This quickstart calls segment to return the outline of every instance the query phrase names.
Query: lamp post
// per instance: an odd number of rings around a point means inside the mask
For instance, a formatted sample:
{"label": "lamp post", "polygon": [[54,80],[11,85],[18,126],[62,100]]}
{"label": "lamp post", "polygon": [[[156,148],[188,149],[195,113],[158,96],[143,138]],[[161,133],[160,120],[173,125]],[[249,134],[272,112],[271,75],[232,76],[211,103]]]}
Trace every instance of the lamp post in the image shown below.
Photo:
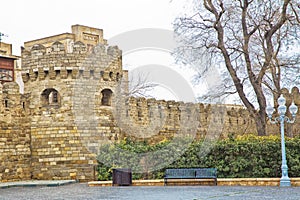
{"label": "lamp post", "polygon": [[289,110],[292,115],[292,119],[290,119],[286,116],[285,115],[287,108],[285,104],[287,102],[286,101],[282,94],[278,99],[278,111],[279,117],[276,117],[273,121],[272,118],[272,114],[274,113],[275,109],[271,106],[270,105],[266,108],[266,112],[270,120],[271,124],[280,123],[281,135],[281,140],[282,160],[282,164],[281,168],[282,172],[282,176],[280,180],[280,186],[282,187],[287,186],[291,186],[290,178],[288,176],[288,168],[286,158],[285,144],[284,133],[284,122],[290,123],[294,123],[295,122],[296,114],[298,110],[298,108],[294,103],[293,101],[292,105],[289,108]]}

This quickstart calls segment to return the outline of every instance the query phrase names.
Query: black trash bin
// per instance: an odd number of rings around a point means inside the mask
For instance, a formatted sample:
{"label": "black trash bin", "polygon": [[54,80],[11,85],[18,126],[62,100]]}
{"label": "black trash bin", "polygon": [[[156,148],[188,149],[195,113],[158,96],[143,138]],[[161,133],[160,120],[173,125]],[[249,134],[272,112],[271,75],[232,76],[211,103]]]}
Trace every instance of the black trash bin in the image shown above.
{"label": "black trash bin", "polygon": [[113,182],[113,186],[128,186],[132,185],[132,173],[131,169],[124,168],[120,168],[118,169],[113,169],[113,175],[112,173]]}

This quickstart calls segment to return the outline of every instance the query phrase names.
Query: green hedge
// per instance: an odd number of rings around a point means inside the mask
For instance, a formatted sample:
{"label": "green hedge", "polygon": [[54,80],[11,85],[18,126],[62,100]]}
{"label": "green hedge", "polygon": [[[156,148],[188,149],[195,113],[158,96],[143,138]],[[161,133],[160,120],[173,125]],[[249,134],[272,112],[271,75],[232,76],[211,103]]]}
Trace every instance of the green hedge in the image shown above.
{"label": "green hedge", "polygon": [[[204,141],[191,142],[187,139],[183,139],[176,141],[165,141],[155,145],[150,145],[144,142],[134,142],[126,139],[118,143],[103,145],[100,149],[98,158],[99,166],[98,165],[99,180],[111,180],[112,173],[112,168],[130,168],[135,172],[144,172],[142,173],[133,173],[133,179],[158,179],[163,178],[165,169],[168,168],[187,168],[198,167],[203,168],[212,167],[218,169],[218,178],[224,178],[281,177],[281,150],[280,137],[276,136],[258,137],[260,136],[247,135],[215,142],[211,147],[209,152],[205,153],[207,145],[204,145]],[[300,177],[300,137],[295,138],[286,138],[286,144],[287,160],[289,168],[289,177]],[[181,148],[188,145],[187,149]]]}

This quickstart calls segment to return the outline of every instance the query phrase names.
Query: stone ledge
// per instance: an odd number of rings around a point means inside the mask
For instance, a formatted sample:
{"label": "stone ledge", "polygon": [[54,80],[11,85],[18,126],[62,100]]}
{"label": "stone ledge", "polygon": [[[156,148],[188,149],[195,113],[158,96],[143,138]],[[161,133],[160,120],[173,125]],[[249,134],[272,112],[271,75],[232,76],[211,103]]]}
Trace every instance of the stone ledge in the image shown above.
{"label": "stone ledge", "polygon": [[[280,182],[280,178],[218,178],[217,181],[218,186],[279,186]],[[176,180],[168,180],[168,185],[213,185],[214,181],[211,179],[199,179],[195,180],[187,179],[178,179]],[[156,180],[133,180],[132,186],[164,186],[164,181],[163,179],[160,179]],[[101,186],[99,187],[108,186],[112,186],[112,181],[92,181],[87,183],[90,187]],[[300,186],[300,178],[291,178],[291,182],[292,186]]]}
{"label": "stone ledge", "polygon": [[[280,178],[232,178],[234,179],[229,178],[227,179],[218,179],[218,185],[223,186],[279,186],[280,184]],[[300,186],[300,178],[291,178],[291,185],[294,186]]]}

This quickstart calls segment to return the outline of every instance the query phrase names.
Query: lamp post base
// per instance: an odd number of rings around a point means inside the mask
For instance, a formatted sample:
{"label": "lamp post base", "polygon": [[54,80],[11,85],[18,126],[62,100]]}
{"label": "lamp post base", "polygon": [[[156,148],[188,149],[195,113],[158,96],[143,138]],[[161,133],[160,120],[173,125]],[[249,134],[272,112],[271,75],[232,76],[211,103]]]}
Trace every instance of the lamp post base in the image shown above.
{"label": "lamp post base", "polygon": [[291,185],[290,178],[286,177],[282,177],[280,180],[280,187],[290,187]]}

